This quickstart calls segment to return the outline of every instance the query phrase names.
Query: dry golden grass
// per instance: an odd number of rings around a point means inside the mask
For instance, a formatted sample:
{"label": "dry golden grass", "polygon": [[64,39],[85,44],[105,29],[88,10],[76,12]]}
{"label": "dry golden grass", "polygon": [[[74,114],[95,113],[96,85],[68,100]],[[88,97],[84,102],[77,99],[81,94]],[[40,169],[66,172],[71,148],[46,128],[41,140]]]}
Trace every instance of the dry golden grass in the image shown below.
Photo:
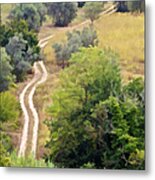
{"label": "dry golden grass", "polygon": [[95,22],[95,27],[97,31],[99,40],[99,47],[103,48],[106,47],[110,48],[117,52],[120,56],[122,70],[123,76],[128,79],[135,75],[136,76],[140,75],[144,76],[144,14],[141,14],[136,16],[129,13],[114,13],[116,14],[102,16],[100,19]]}

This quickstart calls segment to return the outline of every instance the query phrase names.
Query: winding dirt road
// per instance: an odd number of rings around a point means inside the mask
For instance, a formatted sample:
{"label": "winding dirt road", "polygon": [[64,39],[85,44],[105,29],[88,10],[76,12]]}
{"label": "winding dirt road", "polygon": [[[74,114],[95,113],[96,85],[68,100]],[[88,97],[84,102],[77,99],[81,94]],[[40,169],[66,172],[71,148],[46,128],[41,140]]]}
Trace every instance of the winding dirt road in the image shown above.
{"label": "winding dirt road", "polygon": [[[41,84],[45,82],[48,76],[48,74],[45,66],[43,61],[38,61],[40,62],[35,62],[33,67],[35,73],[33,78],[25,87],[21,93],[19,98],[20,102],[24,117],[24,124],[22,134],[21,141],[18,154],[19,157],[24,156],[26,151],[28,138],[29,130],[30,118],[29,111],[33,112],[32,113],[33,117],[33,124],[32,143],[31,151],[34,157],[36,156],[37,143],[38,133],[39,121],[39,117],[36,109],[33,102],[33,98],[36,88]],[[39,46],[43,49],[48,42],[46,41],[54,36],[50,36],[50,37],[43,39],[39,42]],[[29,107],[28,108],[26,105],[26,95],[28,92],[28,103]],[[38,68],[39,65],[41,70],[41,72]],[[29,110],[27,109],[29,108]]]}

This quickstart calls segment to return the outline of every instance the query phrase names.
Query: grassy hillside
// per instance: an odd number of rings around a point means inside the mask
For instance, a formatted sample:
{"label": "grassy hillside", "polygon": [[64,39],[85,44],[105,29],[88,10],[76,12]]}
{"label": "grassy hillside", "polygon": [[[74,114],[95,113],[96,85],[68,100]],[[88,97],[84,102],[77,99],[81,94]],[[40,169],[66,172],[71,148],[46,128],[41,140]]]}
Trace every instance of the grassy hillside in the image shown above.
{"label": "grassy hillside", "polygon": [[126,14],[120,13],[122,14],[119,13],[115,14],[103,17],[103,16],[95,23],[95,27],[98,33],[99,41],[99,47],[103,48],[104,47],[109,47],[119,53],[121,61],[123,75],[127,78],[131,78],[133,75],[137,76],[142,75],[143,77],[144,71],[144,16],[143,14],[136,16],[134,16],[129,13],[124,13]]}

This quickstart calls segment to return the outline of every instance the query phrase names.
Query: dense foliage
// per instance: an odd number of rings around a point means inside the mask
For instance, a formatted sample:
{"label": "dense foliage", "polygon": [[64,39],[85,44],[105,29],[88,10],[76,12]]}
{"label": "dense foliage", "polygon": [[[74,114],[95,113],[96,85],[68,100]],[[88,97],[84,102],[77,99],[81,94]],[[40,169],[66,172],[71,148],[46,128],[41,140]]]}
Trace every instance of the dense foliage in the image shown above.
{"label": "dense foliage", "polygon": [[10,61],[8,61],[8,62],[12,68],[13,68],[11,72],[14,77],[15,74],[16,81],[22,81],[25,77],[25,76],[30,70],[34,62],[40,58],[40,49],[38,46],[37,34],[34,31],[30,30],[32,31],[29,30],[27,22],[23,20],[19,21],[16,20],[12,21],[6,25],[4,25],[0,26],[0,30],[2,33],[0,37],[0,42],[2,47],[5,47],[7,53],[10,57]]}
{"label": "dense foliage", "polygon": [[8,90],[9,86],[12,84],[13,84],[14,79],[12,75],[12,71],[13,69],[11,65],[10,64],[10,58],[7,54],[5,50],[5,48],[1,48],[0,51],[1,61],[1,65],[0,80],[0,92],[7,90]]}
{"label": "dense foliage", "polygon": [[54,49],[56,54],[56,57],[58,64],[62,64],[63,68],[67,62],[68,63],[67,59],[68,60],[71,56],[73,52],[74,53],[78,51],[80,47],[86,47],[93,46],[97,45],[98,41],[97,38],[97,34],[95,30],[91,27],[86,27],[81,31],[75,30],[72,32],[68,32],[67,35],[67,42],[62,44],[63,43],[55,43],[53,46]]}
{"label": "dense foliage", "polygon": [[101,13],[103,9],[103,2],[86,2],[85,7],[84,5],[85,17],[89,19],[90,19],[93,24],[94,20],[98,19],[99,17],[99,13]]}
{"label": "dense foliage", "polygon": [[71,66],[62,70],[60,77],[60,84],[55,91],[52,100],[52,105],[49,110],[52,118],[51,121],[47,121],[47,124],[50,130],[50,139],[47,145],[50,152],[47,156],[47,159],[53,162],[57,167],[78,168],[82,167],[93,168],[120,169],[144,169],[144,101],[143,82],[139,79],[131,81],[130,83],[124,86],[121,81],[120,72],[118,65],[118,56],[110,50],[100,50],[99,48],[83,48],[78,52],[72,55],[70,60]]}
{"label": "dense foliage", "polygon": [[28,24],[28,26],[29,30],[34,29],[32,30],[39,31],[39,29],[45,19],[45,16],[47,12],[47,10],[44,4],[42,3],[32,4],[28,4],[20,3],[22,4],[17,4],[14,8],[10,13],[10,15],[9,17],[14,20],[20,21],[21,20],[25,20]]}
{"label": "dense foliage", "polygon": [[53,20],[55,26],[61,26],[59,27],[67,26],[76,16],[77,9],[77,5],[76,3],[68,2],[54,2],[52,3],[48,3],[46,4],[48,9],[48,14],[52,16]]}

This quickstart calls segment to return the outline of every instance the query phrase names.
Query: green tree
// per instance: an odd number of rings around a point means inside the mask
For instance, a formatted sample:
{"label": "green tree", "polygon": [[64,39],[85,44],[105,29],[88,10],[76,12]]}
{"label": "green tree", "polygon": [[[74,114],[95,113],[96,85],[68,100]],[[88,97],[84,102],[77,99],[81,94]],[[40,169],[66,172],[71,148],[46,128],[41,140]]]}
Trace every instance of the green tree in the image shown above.
{"label": "green tree", "polygon": [[50,153],[47,155],[47,159],[53,162],[58,167],[77,168],[81,167],[115,169],[144,169],[144,94],[143,81],[135,80],[124,86],[121,82],[120,72],[118,64],[118,56],[110,50],[100,50],[99,48],[83,48],[78,52],[73,54],[69,61],[71,65],[63,70],[60,75],[60,83],[53,94],[52,101],[52,105],[49,110],[52,120],[46,122],[50,130],[50,139],[47,145]]}
{"label": "green tree", "polygon": [[39,31],[39,29],[41,25],[41,19],[38,9],[37,11],[37,6],[36,6],[33,4],[17,4],[14,8],[10,13],[9,17],[14,20],[20,21],[21,20],[25,20],[28,24],[29,30],[34,29],[32,30]]}
{"label": "green tree", "polygon": [[[13,68],[13,73],[16,77],[17,82],[18,81],[22,81],[25,77],[26,74],[31,70],[31,66],[32,66],[34,62],[40,58],[40,54],[39,52],[40,50],[36,44],[35,37],[32,36],[34,35],[30,33],[31,36],[28,37],[28,36],[24,39],[22,33],[18,34],[18,33],[9,39],[9,43],[6,46],[6,52],[10,55],[11,59],[11,64]],[[31,41],[32,38],[35,42]],[[29,45],[30,40],[31,42]],[[27,39],[29,40],[24,40]]]}
{"label": "green tree", "polygon": [[54,3],[47,3],[46,5],[48,8],[48,14],[52,16],[55,26],[67,26],[76,16],[77,9],[77,5],[76,3],[68,2],[56,2]]}
{"label": "green tree", "polygon": [[9,22],[5,25],[0,26],[0,44],[3,48],[4,47],[9,43],[9,39],[13,37],[16,34],[21,34],[23,35],[23,39],[27,41],[28,41],[28,45],[32,48],[34,52],[39,54],[40,50],[39,46],[38,48],[38,42],[37,35],[32,29],[31,31],[29,30],[27,22],[24,20],[19,20],[21,21],[15,20],[11,20],[13,21]]}
{"label": "green tree", "polygon": [[63,71],[60,76],[60,87],[58,87],[53,97],[53,105],[50,110],[52,116],[52,120],[49,126],[51,129],[51,136],[50,141],[47,146],[50,147],[51,152],[50,157],[55,164],[59,167],[80,167],[91,160],[92,157],[93,147],[95,144],[93,142],[96,136],[94,128],[89,120],[91,112],[91,110],[98,101],[102,99],[106,99],[110,94],[114,95],[120,91],[120,78],[119,71],[116,61],[117,57],[114,53],[100,50],[96,48],[83,48],[79,52],[72,55],[70,62],[72,65]]}
{"label": "green tree", "polygon": [[0,77],[0,92],[7,90],[8,90],[8,89],[11,84],[13,84],[14,80],[14,78],[12,74],[13,67],[10,64],[11,59],[10,58],[7,54],[5,50],[5,48],[2,48],[0,49],[1,53],[0,51],[1,61]]}
{"label": "green tree", "polygon": [[40,59],[40,48],[38,45],[37,33],[32,30],[29,30],[28,25],[28,23],[24,20],[19,20],[21,21],[15,20],[13,20],[6,25],[0,26],[0,32],[2,32],[2,35],[0,35],[0,42],[1,46],[6,48],[7,55],[8,54],[11,58],[11,65],[13,68],[12,72],[15,77],[17,81],[22,81],[25,77],[26,73],[30,71],[31,67],[35,61]]}
{"label": "green tree", "polygon": [[99,14],[102,12],[103,8],[103,2],[86,2],[85,7],[84,5],[85,17],[89,19],[90,19],[92,24],[93,24],[94,20],[98,19],[99,18]]}
{"label": "green tree", "polygon": [[16,80],[18,81],[23,80],[23,79],[25,75],[31,68],[30,60],[29,60],[26,62],[24,58],[25,58],[27,50],[27,41],[24,40],[22,34],[18,35],[17,33],[17,35],[9,39],[9,43],[6,46],[6,52],[10,55],[11,59],[11,64],[13,67],[13,74],[17,75],[16,76]]}

